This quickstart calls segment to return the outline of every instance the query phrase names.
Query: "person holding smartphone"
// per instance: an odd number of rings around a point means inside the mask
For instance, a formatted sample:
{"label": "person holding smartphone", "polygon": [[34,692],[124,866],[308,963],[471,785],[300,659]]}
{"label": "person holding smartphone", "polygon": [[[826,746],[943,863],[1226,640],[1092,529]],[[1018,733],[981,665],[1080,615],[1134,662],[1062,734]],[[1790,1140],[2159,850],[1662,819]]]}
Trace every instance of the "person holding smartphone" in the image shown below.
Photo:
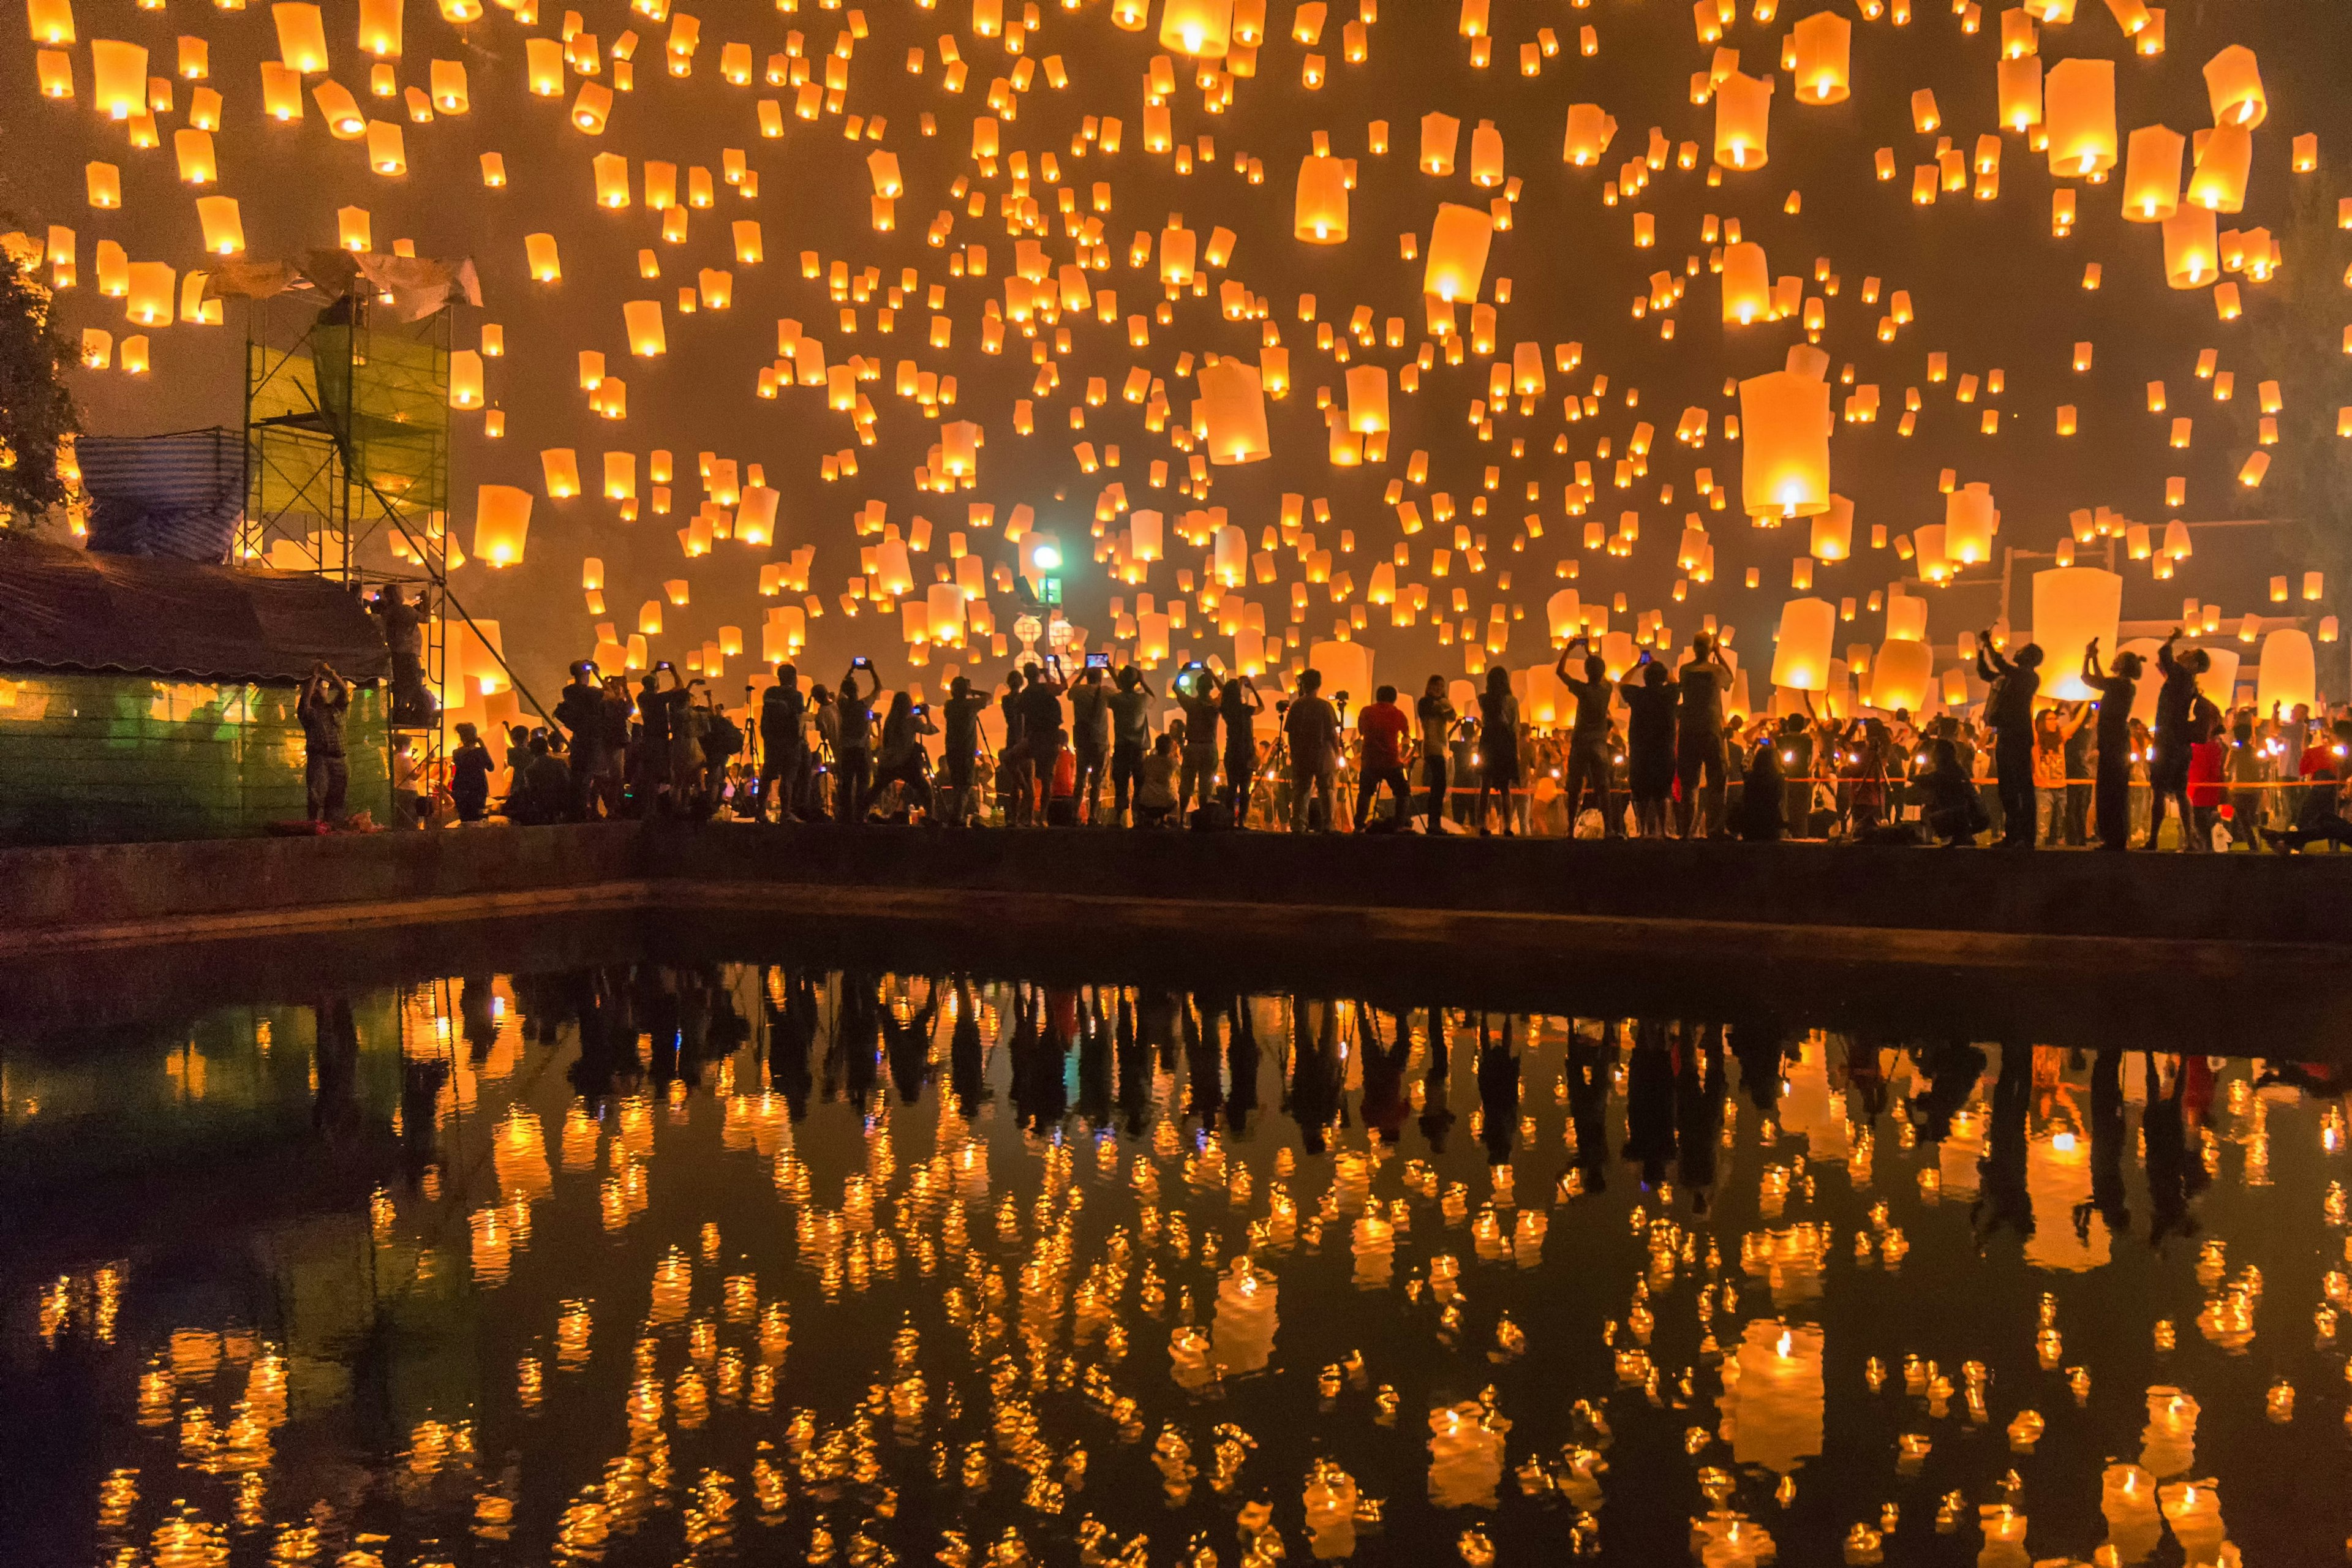
{"label": "person holding smartphone", "polygon": [[[880,687],[868,658],[861,656],[854,659],[840,682],[835,703],[838,725],[835,739],[835,802],[837,821],[853,824],[862,821],[867,797],[873,721],[870,700]],[[868,682],[861,691],[859,682],[862,674]]]}
{"label": "person holding smartphone", "polygon": [[1108,655],[1088,654],[1080,679],[1070,689],[1070,710],[1076,762],[1076,815],[1081,825],[1099,826],[1101,787],[1111,747],[1110,692],[1105,682]]}
{"label": "person holding smartphone", "polygon": [[1056,772],[1067,738],[1061,699],[1068,686],[1057,654],[1047,653],[1044,669],[1033,662],[1024,668],[1025,681],[1022,692],[1024,731],[1038,798],[1033,814],[1035,820],[1049,821]]}

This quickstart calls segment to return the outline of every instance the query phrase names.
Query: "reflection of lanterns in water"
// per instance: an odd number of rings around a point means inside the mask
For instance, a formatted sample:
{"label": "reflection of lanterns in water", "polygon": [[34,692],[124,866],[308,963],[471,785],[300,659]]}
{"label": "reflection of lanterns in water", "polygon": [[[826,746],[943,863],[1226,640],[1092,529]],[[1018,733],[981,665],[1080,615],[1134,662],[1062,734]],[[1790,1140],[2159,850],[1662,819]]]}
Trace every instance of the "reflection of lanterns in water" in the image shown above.
{"label": "reflection of lanterns in water", "polygon": [[1308,1476],[1302,1497],[1312,1553],[1317,1560],[1343,1559],[1352,1555],[1356,1545],[1354,1521],[1358,1503],[1358,1489],[1352,1476],[1328,1458],[1318,1458]]}
{"label": "reflection of lanterns in water", "polygon": [[1769,1319],[1748,1322],[1741,1346],[1725,1364],[1726,1391],[1722,1400],[1731,1431],[1736,1463],[1760,1465],[1785,1474],[1822,1452],[1825,1387],[1822,1372],[1824,1335],[1819,1326],[1786,1327]]}
{"label": "reflection of lanterns in water", "polygon": [[1273,1275],[1257,1272],[1246,1254],[1236,1258],[1229,1273],[1218,1284],[1214,1325],[1214,1361],[1223,1373],[1247,1373],[1263,1370],[1269,1361],[1278,1321],[1276,1307],[1278,1287]]}
{"label": "reflection of lanterns in water", "polygon": [[1495,1508],[1504,1459],[1504,1431],[1508,1425],[1475,1401],[1466,1401],[1433,1409],[1429,1415],[1431,1467],[1427,1485],[1431,1500],[1440,1507]]}
{"label": "reflection of lanterns in water", "polygon": [[2143,1431],[2141,1466],[2157,1478],[2185,1474],[2194,1461],[2194,1442],[2200,1413],[2199,1401],[2174,1386],[2158,1385],[2150,1387],[2147,1395],[2147,1424]]}
{"label": "reflection of lanterns in water", "polygon": [[2216,1485],[2209,1479],[2162,1486],[2158,1494],[2160,1510],[2190,1565],[2210,1564],[2220,1561],[2226,1535]]}

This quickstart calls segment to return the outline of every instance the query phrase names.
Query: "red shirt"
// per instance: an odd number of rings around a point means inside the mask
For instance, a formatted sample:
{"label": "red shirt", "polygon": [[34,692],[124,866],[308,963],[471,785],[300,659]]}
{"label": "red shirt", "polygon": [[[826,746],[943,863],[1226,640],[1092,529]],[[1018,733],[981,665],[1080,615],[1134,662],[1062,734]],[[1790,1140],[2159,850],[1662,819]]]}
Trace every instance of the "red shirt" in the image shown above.
{"label": "red shirt", "polygon": [[1402,743],[1409,729],[1409,721],[1402,710],[1391,702],[1375,702],[1360,710],[1358,720],[1358,728],[1362,738],[1364,761],[1371,765],[1396,766],[1402,763]]}

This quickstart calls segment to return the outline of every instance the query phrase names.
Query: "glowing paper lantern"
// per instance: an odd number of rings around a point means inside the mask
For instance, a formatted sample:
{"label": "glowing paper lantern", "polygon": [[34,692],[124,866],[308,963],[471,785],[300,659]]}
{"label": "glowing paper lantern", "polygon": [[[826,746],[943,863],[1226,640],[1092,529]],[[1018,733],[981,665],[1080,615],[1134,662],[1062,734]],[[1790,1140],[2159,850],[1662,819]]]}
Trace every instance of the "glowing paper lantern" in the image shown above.
{"label": "glowing paper lantern", "polygon": [[1825,381],[1784,370],[1740,382],[1743,508],[1751,517],[1807,518],[1831,510],[1829,439],[1832,425],[1830,387]]}
{"label": "glowing paper lantern", "polygon": [[271,7],[278,42],[281,64],[288,69],[302,75],[320,73],[330,69],[320,8],[315,4],[287,3],[283,0]]}
{"label": "glowing paper lantern", "polygon": [[1433,111],[1422,117],[1419,166],[1423,173],[1439,176],[1450,176],[1454,171],[1461,121],[1457,118]]}
{"label": "glowing paper lantern", "polygon": [[1716,110],[1713,163],[1721,167],[1742,171],[1760,168],[1768,161],[1767,145],[1769,104],[1773,89],[1770,79],[1757,79],[1734,69],[1714,88]]}
{"label": "glowing paper lantern", "polygon": [[2220,274],[2219,249],[2216,218],[2211,209],[2193,205],[2182,208],[2163,223],[2165,270],[2169,286],[2179,290],[2210,286]]}
{"label": "glowing paper lantern", "polygon": [[1843,496],[1832,495],[1830,509],[1813,518],[1810,541],[1811,555],[1822,562],[1842,561],[1851,556],[1853,524],[1853,503]]}
{"label": "glowing paper lantern", "polygon": [[2123,216],[2133,222],[2160,222],[2174,216],[2179,209],[2181,164],[2187,139],[2163,126],[2156,125],[2135,130],[2129,137],[2123,196]]}
{"label": "glowing paper lantern", "polygon": [[1989,484],[1978,482],[1947,493],[1943,547],[1946,558],[1956,563],[1970,564],[1990,559],[1992,537],[1997,526],[1997,514]]}
{"label": "glowing paper lantern", "polygon": [[142,47],[116,40],[96,39],[90,45],[93,71],[93,96],[100,111],[113,121],[125,121],[144,110],[146,92],[148,51]]}
{"label": "glowing paper lantern", "polygon": [[527,268],[535,281],[552,282],[561,279],[562,270],[556,240],[551,233],[534,233],[524,236]]}
{"label": "glowing paper lantern", "polygon": [[667,349],[663,313],[660,300],[630,300],[624,303],[624,324],[633,354],[641,357],[653,357],[666,353]]}
{"label": "glowing paper lantern", "polygon": [[1827,600],[1808,597],[1790,600],[1782,605],[1771,673],[1773,684],[1800,690],[1823,690],[1828,687],[1836,623],[1836,607]]}
{"label": "glowing paper lantern", "polygon": [[1572,104],[1569,110],[1562,160],[1580,168],[1596,165],[1613,138],[1618,123],[1598,105],[1588,103]]}
{"label": "glowing paper lantern", "polygon": [[1211,463],[1217,467],[1258,461],[1270,456],[1270,440],[1263,387],[1258,371],[1239,359],[1225,358],[1198,372]]}
{"label": "glowing paper lantern", "polygon": [[142,325],[169,325],[174,314],[176,271],[169,263],[133,262],[129,265],[126,312],[130,320]]}
{"label": "glowing paper lantern", "polygon": [[2037,55],[2002,58],[1998,64],[1997,95],[2000,123],[2007,129],[2021,133],[2043,122],[2043,65]]}
{"label": "glowing paper lantern", "polygon": [[359,39],[361,49],[381,60],[399,58],[403,49],[403,0],[360,0]]}
{"label": "glowing paper lantern", "polygon": [[2061,60],[2049,68],[2045,79],[2044,121],[2049,164],[2053,175],[2063,178],[2084,178],[2103,174],[2117,161],[2114,64],[2111,60],[2076,58]]}
{"label": "glowing paper lantern", "polygon": [[734,523],[733,534],[737,542],[754,548],[764,548],[774,541],[781,493],[764,485],[755,485],[744,489]]}
{"label": "glowing paper lantern", "polygon": [[1773,292],[1767,255],[1759,244],[1743,241],[1724,247],[1722,274],[1722,320],[1726,322],[1749,323],[1770,317]]}
{"label": "glowing paper lantern", "polygon": [[70,0],[28,0],[31,41],[46,45],[62,45],[75,43],[77,37]]}
{"label": "glowing paper lantern", "polygon": [[205,251],[217,255],[234,255],[245,249],[238,204],[234,198],[223,196],[198,197],[196,205]]}
{"label": "glowing paper lantern", "polygon": [[2203,68],[2215,126],[2238,126],[2251,131],[2263,123],[2267,112],[2266,98],[2253,51],[2242,45],[2231,45],[2220,51]]}
{"label": "glowing paper lantern", "polygon": [[2187,199],[2190,204],[2219,213],[2235,214],[2242,209],[2252,159],[2252,133],[2243,126],[2225,123],[2206,133],[2189,184]]}
{"label": "glowing paper lantern", "polygon": [[2290,716],[2298,703],[2317,710],[2315,655],[2310,636],[2298,628],[2284,627],[2268,632],[2263,638],[2257,676],[2256,708],[2266,716],[2276,703],[2282,714]]}
{"label": "glowing paper lantern", "polygon": [[[483,484],[478,487],[473,552],[477,559],[492,567],[503,567],[521,563],[534,499],[528,491],[513,486]],[[551,472],[550,495],[557,494]],[[572,491],[577,492],[575,471]]]}
{"label": "glowing paper lantern", "polygon": [[1233,0],[1165,0],[1159,37],[1161,47],[1195,58],[1223,58],[1231,47]]}
{"label": "glowing paper lantern", "polygon": [[1388,371],[1383,365],[1351,366],[1345,374],[1348,395],[1347,426],[1350,432],[1369,435],[1384,433],[1390,428]]}
{"label": "glowing paper lantern", "polygon": [[1791,35],[1796,98],[1802,103],[1826,105],[1844,101],[1850,94],[1851,23],[1834,12],[1824,10],[1797,21]]}
{"label": "glowing paper lantern", "polygon": [[1439,205],[1434,218],[1424,270],[1423,292],[1446,301],[1475,300],[1481,289],[1494,231],[1491,216],[1479,209],[1449,203]]}
{"label": "glowing paper lantern", "polygon": [[1870,670],[1870,704],[1884,710],[1918,710],[1925,703],[1934,663],[1932,649],[1923,641],[1891,639],[1881,644]]}
{"label": "glowing paper lantern", "polygon": [[405,173],[404,141],[402,128],[397,122],[371,121],[365,124],[369,165],[379,174],[394,175]]}
{"label": "glowing paper lantern", "polygon": [[450,355],[449,407],[460,409],[479,408],[485,401],[484,369],[480,353],[473,350],[454,350]]}
{"label": "glowing paper lantern", "polygon": [[[2237,677],[2242,661],[2242,655],[2234,647],[2209,647],[2204,649],[2210,662],[2208,669],[2198,677],[2196,683],[2199,692],[2225,710],[2233,706]],[[2151,679],[2144,684],[2154,686],[2161,684]]]}
{"label": "glowing paper lantern", "polygon": [[1325,155],[1311,153],[1302,159],[1296,187],[1294,232],[1297,238],[1313,243],[1334,244],[1345,241],[1349,234],[1349,198],[1344,161]]}
{"label": "glowing paper lantern", "polygon": [[2095,695],[2081,679],[2082,655],[2087,643],[2096,637],[2106,650],[2114,650],[2122,602],[2123,580],[2119,574],[2095,567],[2060,567],[2034,574],[2032,639],[2044,650],[2042,691],[2063,701],[2080,701]]}
{"label": "glowing paper lantern", "polygon": [[1885,637],[1892,641],[1926,641],[1928,605],[1924,597],[1907,594],[1891,597],[1885,601]]}

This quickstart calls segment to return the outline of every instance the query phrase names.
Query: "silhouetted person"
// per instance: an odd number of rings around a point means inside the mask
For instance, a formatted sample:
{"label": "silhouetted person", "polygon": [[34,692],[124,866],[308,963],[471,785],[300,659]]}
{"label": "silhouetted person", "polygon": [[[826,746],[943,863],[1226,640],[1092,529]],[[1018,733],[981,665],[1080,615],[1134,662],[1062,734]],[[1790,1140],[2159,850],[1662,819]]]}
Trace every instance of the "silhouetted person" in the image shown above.
{"label": "silhouetted person", "polygon": [[2184,851],[2204,850],[2209,846],[2200,843],[2189,790],[2192,748],[2199,737],[2192,731],[2199,704],[2198,678],[2210,668],[2210,655],[2200,647],[2176,658],[2173,649],[2183,630],[2176,626],[2158,649],[2157,662],[2163,679],[2157,700],[2148,775],[2152,795],[2150,816],[2144,847],[2155,850],[2168,802],[2179,809]]}
{"label": "silhouetted person", "polygon": [[1987,1059],[1982,1052],[1970,1044],[1948,1041],[1928,1044],[1915,1051],[1915,1063],[1927,1077],[1928,1088],[1912,1099],[1910,1115],[1922,1142],[1941,1142],[1949,1137],[1951,1115],[1966,1104],[1982,1074]]}
{"label": "silhouetted person", "polygon": [[975,1118],[988,1096],[985,1081],[985,1053],[981,1028],[979,1007],[971,993],[968,978],[960,976],[956,982],[958,1007],[950,1039],[950,1080],[957,1103],[958,1113],[968,1121]]}
{"label": "silhouetted person", "polygon": [[1734,675],[1713,636],[1702,630],[1691,638],[1691,658],[1677,676],[1680,696],[1676,745],[1676,777],[1681,795],[1677,816],[1682,837],[1710,836],[1721,830],[1725,788],[1724,700],[1731,689]]}
{"label": "silhouetted person", "polygon": [[357,1132],[362,1117],[357,1081],[359,1041],[350,1000],[334,995],[313,1004],[315,1091],[312,1120],[316,1131],[331,1143]]}
{"label": "silhouetted person", "polygon": [[1077,1047],[1078,1081],[1077,1110],[1092,1132],[1109,1129],[1113,1110],[1113,1026],[1103,1014],[1104,991],[1095,987],[1080,1015],[1080,1028]]}
{"label": "silhouetted person", "polygon": [[1634,814],[1636,832],[1643,838],[1663,838],[1667,833],[1667,807],[1675,779],[1675,721],[1677,691],[1664,666],[1645,654],[1619,689],[1630,710],[1626,733],[1627,783]]}
{"label": "silhouetted person", "polygon": [[1509,1163],[1517,1125],[1520,1061],[1514,1048],[1512,1016],[1504,1014],[1499,1030],[1491,1032],[1490,1016],[1482,1011],[1479,1020],[1479,1039],[1476,1071],[1481,1105],[1481,1138],[1491,1166]]}
{"label": "silhouetted person", "polygon": [[1341,1066],[1337,1051],[1335,1006],[1328,1002],[1320,1005],[1321,1022],[1311,1033],[1308,1025],[1310,1004],[1303,999],[1293,1000],[1293,1058],[1288,1110],[1299,1127],[1305,1152],[1318,1156],[1328,1151],[1328,1131],[1339,1111]]}
{"label": "silhouetted person", "polygon": [[1263,1051],[1255,1036],[1246,998],[1237,994],[1231,998],[1227,1008],[1230,1021],[1226,1054],[1227,1081],[1226,1115],[1229,1131],[1240,1132],[1249,1114],[1259,1107],[1258,1075]]}
{"label": "silhouetted person", "polygon": [[1992,685],[1985,707],[1985,717],[1995,731],[1995,767],[2003,817],[2000,847],[2031,849],[2035,843],[2036,811],[2033,778],[2033,700],[2038,691],[2042,649],[2031,642],[2020,649],[2013,659],[2004,658],[1995,647],[1989,629],[1979,634],[1975,658],[1979,677]]}
{"label": "silhouetted person", "polygon": [[1605,1192],[1609,1162],[1606,1120],[1612,1073],[1616,1056],[1613,1022],[1605,1024],[1598,1040],[1588,1037],[1571,1022],[1571,1034],[1565,1057],[1570,1115],[1578,1138],[1575,1163],[1588,1193]]}
{"label": "silhouetted person", "polygon": [[2189,1124],[2185,1098],[2190,1074],[2186,1059],[2181,1060],[2168,1091],[2161,1087],[2162,1074],[2154,1053],[2146,1056],[2147,1096],[2141,1121],[2147,1177],[2152,1213],[2149,1241],[2158,1247],[2168,1235],[2192,1236],[2201,1227],[2189,1205],[2210,1182]]}
{"label": "silhouetted person", "polygon": [[2032,1094],[2032,1047],[2006,1041],[2000,1045],[2000,1066],[1991,1098],[1984,1152],[1979,1160],[1979,1194],[1970,1211],[1980,1242],[2002,1228],[2013,1229],[2021,1238],[2031,1238],[2035,1227],[2032,1202],[2026,1180],[2029,1110]]}
{"label": "silhouetted person", "polygon": [[1742,1087],[1750,1101],[1766,1117],[1775,1116],[1782,1092],[1789,1036],[1779,1021],[1767,1017],[1740,1022],[1731,1029],[1731,1052],[1739,1064]]}
{"label": "silhouetted person", "polygon": [[769,1080],[785,1099],[790,1120],[796,1123],[805,1119],[812,1089],[811,1055],[817,1029],[818,1005],[814,984],[804,973],[791,970],[771,971],[764,1003],[768,1025]]}
{"label": "silhouetted person", "polygon": [[1118,1012],[1118,1102],[1124,1132],[1130,1137],[1140,1137],[1149,1122],[1152,1054],[1139,1027],[1139,1010],[1122,994]]}
{"label": "silhouetted person", "polygon": [[[1622,820],[1612,821],[1608,806],[1612,763],[1609,744],[1609,712],[1614,688],[1608,679],[1606,663],[1585,633],[1580,632],[1564,645],[1555,667],[1555,674],[1575,700],[1576,709],[1570,739],[1564,785],[1567,821],[1572,833],[1590,793],[1609,837],[1623,837]],[[1570,674],[1570,656],[1580,644],[1587,651],[1580,662],[1581,679]]]}
{"label": "silhouetted person", "polygon": [[921,1088],[929,1077],[931,1035],[941,995],[941,987],[935,982],[927,987],[926,1001],[903,1025],[897,1020],[895,1009],[885,1007],[879,1010],[878,1018],[884,1039],[884,1051],[891,1080],[902,1103],[912,1105],[919,1102]]}
{"label": "silhouetted person", "polygon": [[2127,1141],[2121,1076],[2122,1049],[2109,1045],[2099,1048],[2091,1069],[2091,1108],[2088,1126],[2092,1187],[2089,1201],[2077,1206],[2073,1217],[2078,1237],[2088,1243],[2090,1214],[2096,1212],[2105,1221],[2111,1237],[2128,1235],[2130,1221],[2123,1162]]}
{"label": "silhouetted person", "polygon": [[1666,1163],[1676,1153],[1675,1062],[1667,1043],[1665,1023],[1654,1019],[1636,1022],[1633,1045],[1627,1059],[1626,1137],[1622,1156],[1640,1166],[1640,1180],[1644,1192],[1654,1190],[1665,1178]]}
{"label": "silhouetted person", "polygon": [[1181,1018],[1185,1055],[1188,1098],[1184,1114],[1188,1117],[1197,1117],[1206,1128],[1213,1128],[1223,1099],[1223,1055],[1214,1016],[1203,1016],[1194,997],[1188,997],[1182,1006]]}
{"label": "silhouetted person", "polygon": [[2112,674],[2101,672],[2098,639],[2093,638],[2085,647],[2082,679],[2098,695],[2095,810],[2100,849],[2115,851],[2127,849],[2129,841],[2131,741],[2129,724],[2137,682],[2144,667],[2139,655],[2126,650],[2116,656]]}
{"label": "silhouetted person", "polygon": [[1740,839],[1754,842],[1772,842],[1782,838],[1785,774],[1780,755],[1781,740],[1769,733],[1751,750],[1744,773],[1740,802],[1732,825]]}
{"label": "silhouetted person", "polygon": [[1688,1192],[1695,1216],[1707,1214],[1717,1174],[1717,1150],[1724,1120],[1725,1085],[1722,1025],[1710,1024],[1698,1026],[1695,1039],[1686,1036],[1676,1056],[1675,1088],[1677,1146],[1677,1179]]}
{"label": "silhouetted person", "polygon": [[1455,1119],[1449,1103],[1450,1061],[1445,1010],[1433,1005],[1425,1009],[1429,1050],[1423,1081],[1423,1098],[1418,1125],[1433,1153],[1443,1153],[1449,1131]]}
{"label": "silhouetted person", "polygon": [[1402,1077],[1411,1050],[1409,1028],[1402,1013],[1393,1019],[1391,1039],[1381,1040],[1380,1013],[1367,1003],[1358,1005],[1362,1024],[1360,1051],[1362,1094],[1360,1109],[1367,1132],[1391,1147],[1397,1145],[1410,1106]]}

